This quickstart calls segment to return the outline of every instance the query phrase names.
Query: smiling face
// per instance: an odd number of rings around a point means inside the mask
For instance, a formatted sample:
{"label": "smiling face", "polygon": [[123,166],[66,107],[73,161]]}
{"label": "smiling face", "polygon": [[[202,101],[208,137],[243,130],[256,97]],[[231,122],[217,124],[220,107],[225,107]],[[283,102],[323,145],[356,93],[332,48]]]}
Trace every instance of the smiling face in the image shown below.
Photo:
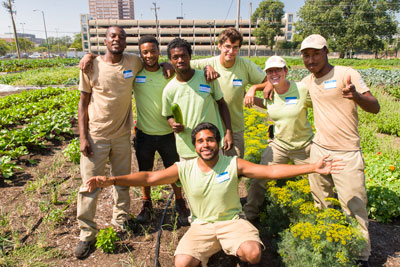
{"label": "smiling face", "polygon": [[268,80],[273,86],[281,84],[284,84],[286,80],[286,76],[288,72],[288,69],[286,68],[277,68],[273,67],[275,68],[270,68],[266,70]]}
{"label": "smiling face", "polygon": [[317,77],[322,77],[325,73],[326,68],[329,67],[327,55],[328,51],[326,47],[322,48],[324,49],[320,49],[308,48],[301,51],[303,60],[303,62],[306,68]]}
{"label": "smiling face", "polygon": [[104,43],[106,46],[108,51],[114,55],[118,55],[122,54],[126,47],[126,34],[124,30],[118,27],[111,27],[107,29],[106,37],[104,41]]}
{"label": "smiling face", "polygon": [[190,66],[190,62],[191,58],[189,54],[189,53],[185,47],[175,47],[177,48],[172,48],[170,51],[170,61],[174,68],[177,73],[184,73],[191,70]]}
{"label": "smiling face", "polygon": [[238,53],[240,49],[240,41],[238,40],[233,43],[228,39],[222,44],[218,44],[219,49],[221,52],[221,56],[223,60],[224,61],[228,63],[234,62]]}
{"label": "smiling face", "polygon": [[213,133],[210,130],[206,129],[202,130],[196,134],[195,145],[195,150],[196,152],[202,160],[206,161],[210,161],[214,159],[218,155],[219,151],[219,145],[217,140]]}
{"label": "smiling face", "polygon": [[159,64],[158,63],[159,58],[160,54],[157,44],[151,42],[147,42],[140,45],[140,55],[143,60],[145,66],[146,68],[146,66],[150,68],[154,67]]}

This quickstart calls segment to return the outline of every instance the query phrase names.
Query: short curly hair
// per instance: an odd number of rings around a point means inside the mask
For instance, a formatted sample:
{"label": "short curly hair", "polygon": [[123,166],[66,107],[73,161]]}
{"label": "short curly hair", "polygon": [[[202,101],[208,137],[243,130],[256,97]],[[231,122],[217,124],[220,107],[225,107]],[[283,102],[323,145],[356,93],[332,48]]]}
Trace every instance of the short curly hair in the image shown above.
{"label": "short curly hair", "polygon": [[199,124],[193,129],[191,135],[192,143],[195,147],[196,137],[196,136],[200,131],[204,130],[208,130],[212,132],[218,144],[219,144],[221,140],[221,136],[219,130],[214,124],[207,122],[203,122]]}
{"label": "short curly hair", "polygon": [[182,47],[186,49],[190,57],[192,55],[192,51],[191,46],[187,41],[179,37],[174,39],[168,44],[167,49],[168,58],[171,59],[171,52],[170,54],[171,49],[178,48],[182,48]]}
{"label": "short curly hair", "polygon": [[223,44],[229,39],[231,43],[234,43],[239,40],[239,47],[241,47],[243,42],[243,37],[241,33],[236,29],[232,27],[231,27],[224,30],[220,33],[218,39],[219,39],[218,43],[222,45]]}

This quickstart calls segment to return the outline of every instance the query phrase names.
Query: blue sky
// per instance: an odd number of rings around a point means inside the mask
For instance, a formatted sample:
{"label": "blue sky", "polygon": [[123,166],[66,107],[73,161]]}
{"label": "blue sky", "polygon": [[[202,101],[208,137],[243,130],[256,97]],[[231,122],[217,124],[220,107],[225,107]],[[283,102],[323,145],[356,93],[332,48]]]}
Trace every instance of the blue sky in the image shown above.
{"label": "blue sky", "polygon": [[[80,31],[79,15],[83,13],[88,13],[88,0],[15,0],[14,6],[17,13],[15,17],[16,23],[17,31],[34,34],[38,37],[44,38],[44,29],[42,16],[41,12],[33,12],[33,9],[39,9],[44,11],[48,36],[56,36],[58,30],[58,36],[67,35],[71,35]],[[135,0],[135,13],[136,19],[154,19],[154,11],[150,10],[153,7],[152,2],[156,2],[158,7],[161,7],[158,11],[159,19],[174,19],[181,14],[181,1],[183,4],[183,11],[185,19],[235,19],[237,10],[237,0]],[[8,12],[0,5],[0,36],[9,36],[9,26],[11,26],[11,20]],[[245,19],[249,19],[249,2],[253,3],[253,12],[262,0],[241,0],[241,17]],[[285,12],[296,12],[303,4],[304,0],[284,0],[285,8]],[[0,2],[6,1],[2,0]]]}

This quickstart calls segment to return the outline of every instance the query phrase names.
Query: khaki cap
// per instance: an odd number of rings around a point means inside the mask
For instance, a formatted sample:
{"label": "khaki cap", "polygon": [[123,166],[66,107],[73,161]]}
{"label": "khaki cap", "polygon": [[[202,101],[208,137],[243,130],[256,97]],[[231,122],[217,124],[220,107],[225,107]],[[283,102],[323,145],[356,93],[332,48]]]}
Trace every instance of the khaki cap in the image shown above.
{"label": "khaki cap", "polygon": [[318,34],[312,34],[303,40],[302,42],[300,51],[310,48],[317,49],[322,49],[323,47],[327,47],[327,43],[325,38],[322,36]]}
{"label": "khaki cap", "polygon": [[264,71],[265,71],[271,68],[282,68],[286,67],[286,63],[284,59],[282,57],[278,56],[272,56],[265,62],[265,66]]}

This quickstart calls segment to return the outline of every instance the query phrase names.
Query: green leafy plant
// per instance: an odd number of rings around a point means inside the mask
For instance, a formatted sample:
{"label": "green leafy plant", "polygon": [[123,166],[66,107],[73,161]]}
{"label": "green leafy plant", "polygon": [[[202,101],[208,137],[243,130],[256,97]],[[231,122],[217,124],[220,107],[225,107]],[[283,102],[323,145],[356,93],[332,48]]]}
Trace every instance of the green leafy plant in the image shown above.
{"label": "green leafy plant", "polygon": [[101,229],[97,237],[97,241],[95,245],[98,248],[102,249],[103,252],[108,253],[113,253],[115,250],[116,246],[115,244],[119,239],[116,232],[115,231],[112,227],[107,227],[109,228]]}
{"label": "green leafy plant", "polygon": [[80,160],[80,143],[78,138],[74,138],[76,139],[71,140],[70,144],[68,145],[66,149],[64,149],[63,154],[68,160],[74,163],[79,164]]}
{"label": "green leafy plant", "polygon": [[1,156],[0,159],[0,175],[4,177],[5,178],[9,178],[14,175],[14,170],[22,170],[22,168],[18,166],[17,167],[15,162],[11,162],[11,157],[9,156]]}

